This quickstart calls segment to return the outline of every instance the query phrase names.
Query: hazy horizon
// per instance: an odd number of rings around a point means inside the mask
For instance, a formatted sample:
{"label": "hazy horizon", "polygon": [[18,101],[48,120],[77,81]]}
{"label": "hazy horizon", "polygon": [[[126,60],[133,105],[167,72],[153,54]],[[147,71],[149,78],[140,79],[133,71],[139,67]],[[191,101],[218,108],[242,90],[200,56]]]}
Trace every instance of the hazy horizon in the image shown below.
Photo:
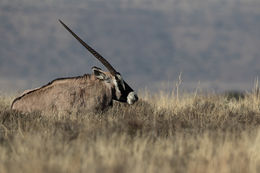
{"label": "hazy horizon", "polygon": [[255,80],[260,73],[260,53],[259,49],[260,41],[260,1],[256,0],[243,1],[239,0],[161,0],[76,0],[72,2],[67,0],[15,0],[11,1],[3,0],[0,4],[0,30],[2,37],[0,41],[0,92],[10,91],[15,93],[25,89],[37,87],[45,84],[56,78],[82,75],[86,73],[91,73],[91,66],[104,67],[90,54],[59,24],[58,19],[62,19],[66,24],[95,49],[103,55],[123,76],[133,88],[140,89],[146,88],[153,89],[174,87],[180,73],[182,73],[183,87],[192,90],[198,87],[221,91],[230,90],[248,90],[252,88]]}

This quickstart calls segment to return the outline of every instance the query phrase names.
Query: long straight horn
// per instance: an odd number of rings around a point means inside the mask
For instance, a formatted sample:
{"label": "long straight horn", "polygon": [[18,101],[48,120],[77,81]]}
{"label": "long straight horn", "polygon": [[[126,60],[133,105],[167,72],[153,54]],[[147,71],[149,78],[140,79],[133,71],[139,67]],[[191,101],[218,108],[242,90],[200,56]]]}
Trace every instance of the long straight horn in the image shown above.
{"label": "long straight horn", "polygon": [[80,38],[66,25],[60,20],[58,21],[75,37],[85,48],[99,60],[114,76],[117,72],[108,61],[104,58],[97,52],[86,43]]}

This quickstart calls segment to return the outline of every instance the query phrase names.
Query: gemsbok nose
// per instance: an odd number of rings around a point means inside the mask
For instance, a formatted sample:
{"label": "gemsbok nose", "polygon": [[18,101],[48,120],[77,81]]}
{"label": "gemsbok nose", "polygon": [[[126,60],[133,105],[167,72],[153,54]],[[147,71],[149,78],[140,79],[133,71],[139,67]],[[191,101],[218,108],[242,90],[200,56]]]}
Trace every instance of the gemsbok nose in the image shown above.
{"label": "gemsbok nose", "polygon": [[138,97],[136,93],[134,92],[130,92],[127,97],[127,103],[131,105],[134,104],[137,100],[138,102]]}

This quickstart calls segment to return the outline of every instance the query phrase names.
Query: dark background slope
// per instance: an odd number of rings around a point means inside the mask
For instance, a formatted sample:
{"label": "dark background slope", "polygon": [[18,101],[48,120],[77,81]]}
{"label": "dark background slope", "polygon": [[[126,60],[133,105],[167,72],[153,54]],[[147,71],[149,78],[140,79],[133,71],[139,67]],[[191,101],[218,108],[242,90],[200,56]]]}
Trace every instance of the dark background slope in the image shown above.
{"label": "dark background slope", "polygon": [[0,90],[20,90],[44,84],[57,77],[80,75],[91,72],[90,67],[95,66],[101,66],[57,21],[61,19],[86,41],[111,62],[124,78],[136,88],[157,88],[162,81],[173,81],[177,79],[181,72],[183,79],[188,88],[195,88],[198,81],[204,86],[222,90],[239,89],[247,89],[251,87],[255,78],[260,74],[260,46],[260,1],[256,0],[243,1],[239,0],[163,0],[83,0],[76,0],[72,1],[64,0],[47,0],[43,1],[37,0],[1,0],[0,5],[0,31],[1,35],[0,44]]}

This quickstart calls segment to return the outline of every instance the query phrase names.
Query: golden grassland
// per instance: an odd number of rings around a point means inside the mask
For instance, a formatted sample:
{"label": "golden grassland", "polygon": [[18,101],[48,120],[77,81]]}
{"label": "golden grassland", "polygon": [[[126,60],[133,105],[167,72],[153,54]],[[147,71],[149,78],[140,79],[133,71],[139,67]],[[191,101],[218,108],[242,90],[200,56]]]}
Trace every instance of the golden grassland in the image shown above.
{"label": "golden grassland", "polygon": [[78,116],[72,115],[68,117],[51,117],[42,116],[38,113],[30,114],[23,114],[10,110],[11,97],[0,97],[0,173],[18,172],[35,173],[48,172],[52,173],[67,172],[186,172],[200,173],[223,172],[243,173],[248,172],[260,172],[260,96],[257,88],[251,92],[246,93],[242,96],[217,94],[200,94],[196,93],[178,95],[179,92],[150,94],[146,92],[141,92],[142,99],[132,106],[115,103],[111,109],[98,114],[89,113]]}

